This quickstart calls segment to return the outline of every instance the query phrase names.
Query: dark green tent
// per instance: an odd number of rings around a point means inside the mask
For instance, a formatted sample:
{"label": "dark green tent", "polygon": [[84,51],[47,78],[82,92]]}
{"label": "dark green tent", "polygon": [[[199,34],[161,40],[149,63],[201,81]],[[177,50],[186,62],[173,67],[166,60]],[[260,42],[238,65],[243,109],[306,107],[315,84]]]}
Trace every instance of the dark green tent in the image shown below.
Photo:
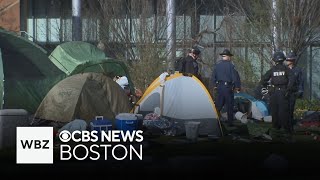
{"label": "dark green tent", "polygon": [[131,92],[135,93],[134,92],[134,86],[127,69],[124,63],[118,60],[113,59],[106,56],[104,52],[93,45],[89,43],[80,41],[74,41],[70,42],[66,42],[59,45],[55,48],[53,52],[49,55],[49,59],[62,71],[68,76],[80,73],[89,72],[103,73],[109,77],[113,78],[115,76],[126,76],[128,79]]}
{"label": "dark green tent", "polygon": [[54,84],[65,77],[65,74],[51,62],[45,50],[39,46],[25,38],[20,36],[15,33],[0,29],[0,94],[1,108],[7,109],[14,108],[19,108],[26,109],[29,113],[34,113],[44,97]]}
{"label": "dark green tent", "polygon": [[20,36],[15,33],[0,29],[0,106],[5,109],[22,108],[33,114],[37,109],[43,99],[52,87],[61,80],[72,75],[85,72],[93,72],[102,73],[110,77],[119,76],[127,76],[129,83],[130,89],[134,94],[134,86],[124,63],[123,62],[106,57],[103,51],[102,51],[92,44],[84,42],[66,42],[58,45],[50,55],[41,47],[25,38]]}
{"label": "dark green tent", "polygon": [[110,78],[100,73],[95,73],[91,72],[89,73],[81,73],[73,75],[64,79],[55,85],[47,94],[44,98],[34,116],[35,118],[35,124],[44,120],[64,122],[69,122],[75,119],[81,119],[89,122],[94,119],[98,115],[111,120],[115,120],[115,116],[120,113],[126,113],[130,112],[130,104],[128,98],[125,93],[117,83]]}

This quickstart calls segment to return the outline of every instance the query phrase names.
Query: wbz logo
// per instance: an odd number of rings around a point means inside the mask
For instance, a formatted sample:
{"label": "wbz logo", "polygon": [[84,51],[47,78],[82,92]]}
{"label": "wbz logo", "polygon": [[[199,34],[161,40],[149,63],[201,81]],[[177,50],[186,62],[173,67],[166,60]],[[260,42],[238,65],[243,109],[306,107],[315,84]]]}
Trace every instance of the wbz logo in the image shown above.
{"label": "wbz logo", "polygon": [[31,148],[38,149],[50,149],[48,145],[49,141],[50,140],[24,140],[26,141],[21,140],[21,144],[24,150],[25,149],[33,149]]}
{"label": "wbz logo", "polygon": [[16,143],[17,149],[16,153],[17,157],[17,164],[52,164],[53,162],[53,128],[51,127],[17,127],[17,136]]}

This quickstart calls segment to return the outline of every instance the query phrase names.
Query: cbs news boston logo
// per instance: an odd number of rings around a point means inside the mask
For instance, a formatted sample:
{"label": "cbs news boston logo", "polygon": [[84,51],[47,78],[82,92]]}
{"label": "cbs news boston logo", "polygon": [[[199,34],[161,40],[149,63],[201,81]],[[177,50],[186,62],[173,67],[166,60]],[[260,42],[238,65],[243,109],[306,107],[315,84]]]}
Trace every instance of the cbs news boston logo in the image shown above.
{"label": "cbs news boston logo", "polygon": [[16,148],[16,163],[19,164],[53,164],[53,127],[17,127]]}
{"label": "cbs news boston logo", "polygon": [[[109,155],[116,160],[123,160],[127,158],[132,161],[136,157],[140,160],[142,160],[142,151],[143,131],[139,130],[129,131],[114,130],[110,131],[101,131],[100,135],[97,131],[73,131],[72,133],[66,130],[64,130],[59,133],[59,138],[62,143],[59,147],[60,151],[60,160],[69,160],[73,157],[77,160],[84,160],[88,158],[91,160],[98,160],[104,157],[104,160],[108,160]],[[17,146],[16,155],[16,164],[53,164],[53,127],[17,127],[16,148]],[[109,143],[117,143],[122,142],[129,142],[129,145],[118,144],[114,145]],[[80,155],[76,153],[78,149],[85,151],[84,155],[80,153]],[[74,147],[67,144],[69,141],[77,143]],[[91,142],[89,147],[82,143]],[[125,152],[119,154],[120,151]]]}

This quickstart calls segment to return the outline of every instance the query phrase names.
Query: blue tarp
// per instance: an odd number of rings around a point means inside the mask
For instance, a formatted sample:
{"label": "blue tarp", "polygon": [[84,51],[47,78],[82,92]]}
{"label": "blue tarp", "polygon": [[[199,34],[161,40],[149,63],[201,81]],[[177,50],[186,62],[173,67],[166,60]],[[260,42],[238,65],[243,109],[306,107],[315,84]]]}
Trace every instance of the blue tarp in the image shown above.
{"label": "blue tarp", "polygon": [[270,112],[268,106],[264,101],[258,100],[252,96],[246,93],[242,93],[242,92],[240,93],[235,93],[234,96],[235,100],[237,98],[241,98],[249,100],[252,104],[256,104],[255,105],[261,113],[261,114],[264,118],[264,116],[269,116],[270,114]]}

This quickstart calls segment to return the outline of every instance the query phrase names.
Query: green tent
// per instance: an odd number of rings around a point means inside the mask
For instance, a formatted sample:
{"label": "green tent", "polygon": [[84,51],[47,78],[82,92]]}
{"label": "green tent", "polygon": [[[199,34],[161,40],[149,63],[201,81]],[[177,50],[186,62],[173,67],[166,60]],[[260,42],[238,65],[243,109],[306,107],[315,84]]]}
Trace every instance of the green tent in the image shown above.
{"label": "green tent", "polygon": [[102,73],[112,78],[115,76],[125,76],[128,78],[130,90],[134,93],[134,86],[127,69],[124,63],[118,60],[113,59],[106,56],[104,52],[93,45],[89,43],[80,41],[73,41],[71,42],[66,42],[59,45],[55,48],[53,52],[49,55],[49,59],[62,71],[68,76],[80,73],[89,72],[93,72]]}
{"label": "green tent", "polygon": [[20,36],[15,33],[0,29],[0,100],[1,108],[7,109],[18,108],[26,109],[29,113],[34,113],[44,97],[51,88],[59,81],[65,77],[65,74],[51,62],[45,50],[39,46],[25,38]]}
{"label": "green tent", "polygon": [[134,87],[125,65],[123,62],[112,59],[105,56],[104,52],[93,45],[85,42],[67,42],[57,46],[53,52],[48,56],[48,52],[36,44],[23,37],[20,36],[15,33],[0,29],[0,108],[7,109],[25,109],[30,113],[35,113],[42,100],[53,86],[60,81],[65,78],[72,75],[85,72],[97,72],[103,73],[109,77],[113,77],[118,75],[123,76],[127,76],[131,92],[134,92]]}
{"label": "green tent", "polygon": [[115,120],[115,116],[120,113],[126,113],[130,112],[130,103],[125,93],[118,84],[109,77],[106,76],[101,73],[95,73],[92,72],[88,73],[82,73],[73,75],[64,79],[55,85],[47,94],[44,98],[34,116],[35,117],[33,125],[40,124],[44,121],[48,120],[50,121],[69,122],[75,119],[81,119],[89,122],[95,118],[95,116],[102,116],[110,120]]}

